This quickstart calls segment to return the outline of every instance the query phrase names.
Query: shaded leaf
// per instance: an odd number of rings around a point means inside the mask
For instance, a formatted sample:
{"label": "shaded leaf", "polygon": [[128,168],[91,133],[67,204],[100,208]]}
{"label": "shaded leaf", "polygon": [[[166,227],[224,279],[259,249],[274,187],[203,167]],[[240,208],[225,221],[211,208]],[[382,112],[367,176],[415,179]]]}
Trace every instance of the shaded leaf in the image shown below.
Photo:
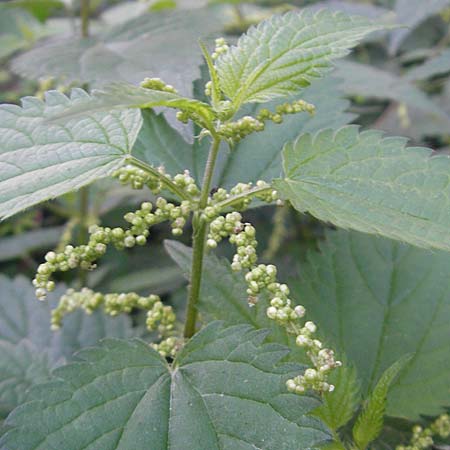
{"label": "shaded leaf", "polygon": [[388,396],[387,415],[418,420],[421,415],[437,416],[442,412],[442,408],[450,404],[449,398],[442,394],[450,389],[450,343],[447,337],[450,332],[450,304],[448,297],[450,286],[450,255],[445,252],[432,252],[386,239],[378,238],[358,233],[340,231],[327,233],[326,241],[320,245],[320,252],[309,253],[307,263],[302,265],[299,279],[292,280],[290,286],[294,298],[301,298],[308,314],[338,351],[344,353],[357,370],[362,384],[362,392],[365,397],[374,388],[376,381],[389,366],[406,354],[414,354],[392,386]]}
{"label": "shaded leaf", "polygon": [[397,0],[395,6],[395,11],[397,15],[397,22],[405,27],[392,31],[389,48],[394,55],[398,50],[405,39],[417,26],[428,18],[438,13],[450,4],[450,0],[428,0],[424,2],[423,0]]}
{"label": "shaded leaf", "polygon": [[433,101],[406,79],[401,78],[389,72],[371,66],[350,61],[340,61],[337,67],[337,75],[343,79],[342,89],[346,94],[354,96],[361,96],[364,98],[387,99],[403,103],[411,107],[417,108],[427,114],[428,120],[436,118],[446,123],[450,127],[450,117],[442,107]]}
{"label": "shaded leaf", "polygon": [[216,65],[221,87],[226,96],[232,101],[236,111],[242,103],[255,102],[264,102],[277,97],[293,94],[309,85],[312,80],[321,76],[331,68],[331,60],[345,56],[367,33],[382,28],[367,19],[357,16],[349,16],[343,13],[324,10],[315,13],[306,9],[300,12],[292,12],[279,16],[274,16],[254,27],[241,37],[236,45],[219,57]]}
{"label": "shaded leaf", "polygon": [[157,352],[140,341],[106,340],[98,347],[80,352],[78,362],[55,370],[53,382],[36,387],[32,393],[32,400],[13,412],[6,423],[14,427],[4,435],[0,442],[10,450],[25,450],[54,447],[63,442],[66,448],[76,449],[147,450],[151,444],[152,450],[167,449],[230,449],[264,448],[268,450],[290,450],[294,441],[300,448],[309,448],[329,437],[318,421],[305,415],[318,403],[314,398],[285,393],[284,382],[293,369],[293,365],[275,366],[286,351],[283,347],[262,343],[265,333],[246,326],[226,328],[218,322],[211,324],[194,337],[179,354],[171,369]]}
{"label": "shaded leaf", "polygon": [[410,80],[423,80],[435,76],[444,74],[450,71],[450,49],[446,49],[440,53],[440,54],[429,59],[422,64],[414,68],[407,72],[406,78]]}
{"label": "shaded leaf", "polygon": [[47,117],[61,115],[73,108],[92,100],[83,90],[74,89],[70,99],[57,91],[47,92],[45,102],[33,97],[22,98],[22,107],[11,105],[0,105],[0,120],[2,131],[0,135],[0,218],[6,218],[28,207],[79,188],[108,175],[123,163],[124,157],[130,153],[142,122],[139,111],[132,110],[112,111],[86,115],[82,118],[65,121],[64,125],[48,123]]}
{"label": "shaded leaf", "polygon": [[282,197],[289,200],[295,208],[302,212],[308,212],[318,219],[329,222],[340,227],[381,235],[427,248],[438,248],[450,250],[450,208],[443,206],[450,202],[450,157],[442,155],[431,157],[431,150],[418,147],[405,148],[406,138],[384,137],[380,131],[359,132],[357,126],[347,126],[338,131],[326,130],[314,136],[307,134],[300,136],[294,143],[285,145],[284,156],[285,179],[274,182]]}

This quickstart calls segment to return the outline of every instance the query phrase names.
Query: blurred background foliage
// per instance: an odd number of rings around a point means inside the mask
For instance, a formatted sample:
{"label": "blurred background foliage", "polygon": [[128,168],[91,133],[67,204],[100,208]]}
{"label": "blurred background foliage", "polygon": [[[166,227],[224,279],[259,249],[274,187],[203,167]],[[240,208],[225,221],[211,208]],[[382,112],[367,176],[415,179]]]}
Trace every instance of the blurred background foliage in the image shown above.
{"label": "blurred background foliage", "polygon": [[[197,43],[199,38],[211,43],[215,37],[224,35],[232,43],[250,26],[275,13],[301,8],[329,8],[406,26],[369,36],[347,59],[338,63],[332,77],[314,84],[301,96],[317,105],[316,117],[290,116],[283,124],[243,140],[230,154],[228,149],[223,149],[217,182],[227,186],[279,174],[279,151],[283,143],[303,132],[353,123],[382,130],[390,135],[409,136],[412,145],[425,145],[437,152],[450,153],[450,0],[256,0],[247,2],[236,0],[90,0],[89,5],[90,24],[88,37],[81,37],[80,0],[2,0],[0,4],[0,103],[19,103],[20,98],[27,95],[42,97],[45,90],[56,89],[67,93],[71,87],[97,88],[111,81],[122,80],[138,84],[145,76],[162,78],[184,94],[202,96],[202,57]],[[84,196],[74,193],[36,207],[0,224],[0,272],[10,277],[20,274],[31,280],[38,264],[48,250],[83,241],[86,227],[91,223],[122,224],[123,214],[138,207],[143,200],[152,200],[150,192],[129,190],[112,181],[102,181],[90,187]],[[164,225],[153,232],[149,247],[139,247],[126,252],[109,251],[96,271],[88,274],[87,285],[99,291],[136,291],[143,294],[155,292],[179,309],[179,320],[183,313],[185,280],[182,272],[165,250],[164,241],[172,237]],[[285,278],[297,277],[308,249],[317,248],[328,227],[286,206],[251,209],[245,216],[257,227],[260,252],[265,260],[279,264]],[[165,167],[169,172],[177,170],[176,163],[182,161],[196,174],[198,167],[190,159],[190,151],[202,158],[206,151],[198,141],[191,142],[192,130],[177,123],[171,115],[148,113],[143,127],[159,130],[158,138],[150,142],[143,131],[138,143],[151,164],[156,164],[172,151],[184,152],[175,158],[174,167]],[[389,448],[411,424],[398,420],[388,424],[378,448]],[[60,275],[60,281],[75,286],[79,283],[77,272]],[[133,316],[134,334],[140,334],[140,316]],[[239,161],[249,157],[254,163],[250,172]],[[231,252],[225,244],[218,252],[226,257]],[[189,245],[188,237],[181,240]]]}

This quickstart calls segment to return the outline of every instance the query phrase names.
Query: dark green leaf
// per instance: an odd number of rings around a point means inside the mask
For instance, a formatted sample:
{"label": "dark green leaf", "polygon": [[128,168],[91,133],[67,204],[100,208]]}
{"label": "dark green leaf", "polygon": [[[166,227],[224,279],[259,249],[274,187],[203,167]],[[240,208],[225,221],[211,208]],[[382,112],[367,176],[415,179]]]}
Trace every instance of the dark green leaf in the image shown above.
{"label": "dark green leaf", "polygon": [[284,383],[295,366],[291,365],[276,366],[285,352],[285,348],[271,344],[262,345],[265,333],[246,326],[227,328],[216,322],[210,325],[192,339],[180,353],[171,369],[155,350],[140,341],[105,340],[101,346],[79,352],[79,362],[55,370],[53,382],[36,387],[32,393],[32,400],[14,411],[6,422],[13,427],[0,442],[10,450],[22,450],[59,448],[63,446],[72,450],[139,450],[186,449],[231,450],[257,448],[272,450],[291,450],[293,443],[300,448],[311,448],[329,436],[317,420],[305,416],[318,403],[314,398],[286,393]]}
{"label": "dark green leaf", "polygon": [[450,400],[442,394],[450,389],[450,342],[448,338],[450,331],[450,303],[447,298],[450,287],[450,255],[445,252],[432,252],[392,241],[363,234],[340,231],[327,233],[327,239],[320,247],[320,252],[309,253],[307,263],[302,266],[299,280],[292,280],[290,285],[294,298],[300,298],[310,317],[317,323],[319,328],[340,352],[344,353],[357,369],[362,385],[362,391],[364,396],[374,388],[376,382],[387,368],[406,354],[414,355],[392,386],[388,396],[387,415],[418,420],[421,414],[433,416],[440,414],[443,407],[450,405]]}

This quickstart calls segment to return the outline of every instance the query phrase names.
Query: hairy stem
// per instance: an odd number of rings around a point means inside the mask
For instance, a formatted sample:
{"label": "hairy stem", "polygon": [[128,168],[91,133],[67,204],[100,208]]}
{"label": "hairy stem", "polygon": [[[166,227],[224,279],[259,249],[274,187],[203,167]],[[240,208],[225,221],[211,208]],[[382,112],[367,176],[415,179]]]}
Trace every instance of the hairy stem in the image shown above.
{"label": "hairy stem", "polygon": [[234,206],[236,204],[240,203],[243,199],[247,198],[261,194],[267,193],[274,190],[274,188],[270,186],[266,187],[256,187],[250,190],[244,192],[240,194],[232,196],[221,202],[219,202],[215,205],[221,210],[230,207]]}
{"label": "hairy stem", "polygon": [[80,12],[81,20],[81,34],[83,38],[87,38],[89,35],[89,22],[90,4],[90,0],[81,0],[81,8]]}
{"label": "hairy stem", "polygon": [[201,282],[203,265],[205,242],[208,225],[201,217],[201,212],[207,205],[215,165],[220,146],[220,139],[215,137],[212,143],[207,162],[203,178],[199,209],[194,215],[193,222],[193,253],[191,269],[191,275],[186,313],[184,332],[184,337],[189,338],[193,336],[196,330],[197,312],[197,304],[199,297]]}

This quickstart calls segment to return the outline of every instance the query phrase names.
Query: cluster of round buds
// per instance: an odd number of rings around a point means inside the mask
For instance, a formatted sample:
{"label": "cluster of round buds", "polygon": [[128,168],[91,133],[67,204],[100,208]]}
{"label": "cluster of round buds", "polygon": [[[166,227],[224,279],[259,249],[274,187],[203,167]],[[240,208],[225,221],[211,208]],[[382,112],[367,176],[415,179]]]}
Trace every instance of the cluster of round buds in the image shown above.
{"label": "cluster of round buds", "polygon": [[159,78],[145,78],[139,85],[143,88],[172,93],[176,94],[178,93],[176,89],[171,85],[167,84],[162,80]]}
{"label": "cluster of round buds", "polygon": [[[341,362],[335,360],[333,351],[322,347],[321,341],[312,337],[316,331],[316,325],[308,320],[302,327],[298,321],[305,316],[305,307],[300,305],[294,306],[292,301],[289,297],[290,293],[288,286],[277,281],[277,270],[275,266],[263,264],[256,265],[257,260],[255,232],[255,228],[249,223],[243,223],[241,213],[235,212],[215,218],[211,223],[207,241],[207,247],[215,248],[218,242],[227,236],[232,244],[236,246],[236,251],[231,266],[236,272],[247,268],[245,279],[248,287],[247,292],[250,306],[257,303],[259,294],[263,291],[269,293],[270,303],[266,312],[268,317],[284,327],[288,333],[296,335],[296,343],[305,350],[314,367],[306,370],[304,374],[287,381],[287,387],[291,392],[302,393],[308,389],[312,389],[322,392],[331,391],[335,388],[327,382],[327,375],[333,369],[340,366]],[[223,191],[218,196],[223,197]]]}
{"label": "cluster of round buds", "polygon": [[147,173],[143,170],[129,164],[118,169],[112,173],[112,177],[117,178],[119,182],[123,185],[129,185],[133,189],[139,190],[148,185],[154,186],[153,178]]}
{"label": "cluster of round buds", "polygon": [[177,352],[183,344],[182,339],[172,336],[163,340],[159,343],[155,343],[151,344],[152,348],[159,352],[160,355],[164,358],[170,357],[174,358]]}
{"label": "cluster of round buds", "polygon": [[156,203],[156,209],[152,212],[153,204],[145,201],[137,211],[128,213],[123,218],[132,225],[127,231],[120,227],[112,228],[94,225],[89,228],[90,237],[87,244],[74,247],[68,244],[61,253],[49,252],[45,255],[46,262],[39,265],[33,284],[36,288],[36,295],[40,300],[44,300],[47,293],[55,289],[55,284],[50,278],[57,271],[65,271],[79,267],[84,270],[90,270],[95,268],[95,261],[105,254],[108,244],[112,244],[118,249],[131,248],[137,245],[141,246],[146,244],[150,227],[167,220],[171,222],[172,232],[176,236],[181,235],[192,207],[191,202],[183,201],[179,206],[168,202],[163,198],[157,198]]}
{"label": "cluster of round buds", "polygon": [[265,108],[260,110],[257,116],[258,120],[263,122],[267,120],[270,120],[277,124],[282,123],[283,119],[283,115],[300,113],[301,112],[307,112],[310,114],[314,114],[315,110],[315,106],[303,100],[297,100],[291,103],[286,103],[276,106],[276,112],[274,113]]}
{"label": "cluster of round buds", "polygon": [[247,136],[255,132],[263,131],[265,127],[264,122],[255,118],[251,116],[245,116],[240,119],[234,122],[230,122],[222,124],[217,128],[217,133],[223,137],[232,144],[238,142]]}
{"label": "cluster of round buds", "polygon": [[84,288],[80,291],[76,291],[70,288],[61,298],[57,307],[52,311],[51,318],[51,328],[54,330],[60,329],[64,316],[78,309],[84,310],[87,314],[91,314],[101,306],[105,313],[113,317],[123,313],[129,313],[135,308],[147,310],[147,327],[149,331],[153,331],[157,329],[162,336],[166,335],[173,330],[176,317],[171,307],[163,305],[159,297],[155,295],[150,295],[146,297],[142,297],[135,293],[113,293],[107,294],[97,293],[88,288]]}
{"label": "cluster of round buds", "polygon": [[415,425],[412,430],[413,434],[409,445],[405,446],[401,445],[396,447],[396,450],[424,450],[434,445],[433,436],[438,436],[443,439],[450,437],[450,418],[449,414],[443,414],[436,419],[427,429],[419,425]]}
{"label": "cluster of round buds", "polygon": [[217,38],[215,41],[215,47],[214,51],[211,56],[213,60],[215,60],[221,55],[225,53],[229,50],[229,46],[224,38]]}

